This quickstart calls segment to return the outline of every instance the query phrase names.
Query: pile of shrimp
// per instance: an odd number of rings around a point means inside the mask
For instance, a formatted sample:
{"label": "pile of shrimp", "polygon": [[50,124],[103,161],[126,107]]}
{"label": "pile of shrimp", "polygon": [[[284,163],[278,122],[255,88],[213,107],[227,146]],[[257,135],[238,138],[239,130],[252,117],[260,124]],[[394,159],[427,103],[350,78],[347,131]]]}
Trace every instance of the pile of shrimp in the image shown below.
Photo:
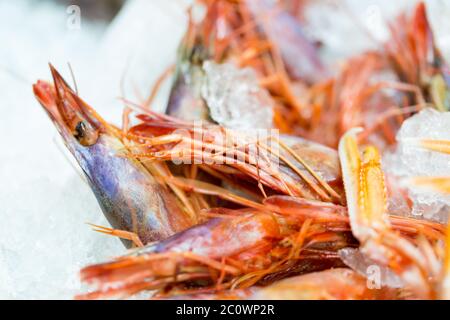
{"label": "pile of shrimp", "polygon": [[[60,133],[67,147],[78,162],[111,226],[93,226],[94,230],[120,238],[129,251],[113,261],[87,266],[81,270],[81,280],[91,285],[91,291],[78,294],[77,299],[125,298],[144,292],[154,299],[450,299],[450,230],[444,224],[388,210],[387,201],[393,193],[411,201],[403,191],[387,184],[381,164],[383,153],[395,147],[395,136],[404,121],[426,107],[447,113],[450,106],[450,75],[448,67],[435,43],[424,4],[420,3],[389,23],[391,37],[376,50],[352,56],[337,73],[328,69],[320,58],[320,46],[304,32],[306,1],[202,0],[194,5],[205,8],[205,14],[199,19],[189,10],[189,25],[180,45],[176,64],[163,74],[146,101],[136,102],[123,99],[125,105],[121,127],[108,123],[71,88],[54,67],[50,66],[53,82],[39,80],[33,87],[34,93]],[[165,114],[152,111],[153,100],[162,82],[172,72],[173,84]],[[439,193],[450,194],[450,177],[418,177],[408,182]],[[417,145],[432,152],[450,154],[450,141],[424,140]],[[232,78],[227,82],[218,82],[211,70]],[[246,128],[240,126],[245,119],[253,119]]]}

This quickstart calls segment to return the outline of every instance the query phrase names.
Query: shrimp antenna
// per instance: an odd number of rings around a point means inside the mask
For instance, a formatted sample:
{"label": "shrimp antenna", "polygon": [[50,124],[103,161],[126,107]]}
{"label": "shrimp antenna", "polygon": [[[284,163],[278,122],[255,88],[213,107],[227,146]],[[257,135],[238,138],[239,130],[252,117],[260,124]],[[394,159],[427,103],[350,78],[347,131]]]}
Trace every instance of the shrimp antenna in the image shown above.
{"label": "shrimp antenna", "polygon": [[76,81],[73,70],[71,66],[70,62],[67,63],[71,74],[72,80],[74,84],[75,91],[77,95],[79,94],[78,91],[78,89]]}

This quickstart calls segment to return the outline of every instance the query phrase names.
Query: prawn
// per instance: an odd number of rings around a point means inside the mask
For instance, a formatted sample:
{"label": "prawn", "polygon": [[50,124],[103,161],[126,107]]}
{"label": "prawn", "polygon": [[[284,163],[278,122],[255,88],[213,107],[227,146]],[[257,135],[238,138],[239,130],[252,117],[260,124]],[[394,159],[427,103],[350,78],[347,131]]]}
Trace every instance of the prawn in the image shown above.
{"label": "prawn", "polygon": [[432,29],[428,20],[425,4],[421,1],[416,7],[413,14],[410,16],[403,14],[399,16],[395,22],[390,24],[391,38],[385,45],[385,51],[389,62],[401,81],[419,87],[424,93],[428,101],[433,103],[436,108],[441,111],[446,111],[450,109],[450,95],[449,90],[450,86],[449,69],[447,64],[436,44]]}
{"label": "prawn", "polygon": [[[359,245],[353,237],[345,207],[329,203],[284,196],[275,196],[267,199],[260,208],[245,208],[237,210],[218,208],[207,210],[206,214],[210,216],[209,220],[175,235],[170,238],[139,249],[114,261],[87,267],[81,271],[82,280],[96,285],[97,289],[93,292],[78,297],[85,299],[113,296],[125,297],[144,290],[157,290],[155,297],[170,298],[185,294],[201,295],[217,291],[225,297],[232,298],[234,292],[239,292],[238,296],[242,298],[242,292],[255,292],[262,285],[266,286],[281,279],[291,276],[344,266],[338,255],[339,250],[350,247],[355,248]],[[444,231],[437,224],[400,217],[389,216],[395,229],[407,238],[423,234],[433,242],[444,238]],[[347,297],[337,295],[339,283],[344,282],[347,276],[350,282],[361,277],[348,270],[341,275],[331,272],[330,279],[336,279],[336,288],[327,289],[321,288],[327,292],[334,292],[336,299]],[[299,279],[299,287],[305,284],[305,289],[320,274]],[[297,297],[300,293],[291,292],[285,294]],[[313,292],[309,291],[302,297],[313,296]],[[266,297],[271,298],[269,288]],[[229,295],[222,290],[231,290]],[[316,287],[320,287],[324,284],[320,282]],[[354,297],[361,293],[358,289]]]}
{"label": "prawn", "polygon": [[[154,241],[163,239],[194,224],[192,220],[180,207],[175,196],[167,189],[162,187],[143,165],[139,160],[120,155],[127,150],[121,138],[120,130],[107,123],[86,103],[71,89],[54,67],[50,65],[50,69],[53,77],[53,84],[40,80],[33,87],[34,94],[54,124],[68,148],[79,164],[106,218],[114,228],[127,232],[129,240],[138,240],[144,244]],[[131,246],[131,241],[125,241],[126,246]]]}
{"label": "prawn", "polygon": [[143,160],[158,161],[169,161],[196,164],[210,173],[217,172],[221,175],[236,177],[235,181],[255,180],[265,186],[285,194],[337,202],[342,201],[339,188],[341,179],[339,164],[336,151],[300,138],[285,136],[278,137],[274,136],[245,134],[236,130],[226,129],[219,126],[207,125],[200,127],[168,117],[159,120],[154,114],[143,114],[138,116],[143,122],[130,129],[130,137],[135,143],[132,156]]}
{"label": "prawn", "polygon": [[[351,270],[343,268],[336,268],[283,279],[265,287],[254,287],[247,289],[242,289],[214,291],[194,294],[182,293],[178,295],[167,297],[170,299],[177,299],[190,300],[194,299],[234,300],[240,299],[253,300],[368,300],[391,299],[396,299],[399,295],[398,290],[389,288],[375,289],[369,289],[367,285],[367,280],[362,276]],[[155,299],[163,299],[166,297],[162,296]]]}
{"label": "prawn", "polygon": [[[405,291],[413,297],[425,299],[434,299],[446,295],[439,286],[448,271],[448,263],[440,264],[444,259],[438,242],[426,240],[420,236],[414,238],[406,237],[393,230],[392,225],[388,219],[386,207],[386,193],[383,173],[380,162],[380,157],[376,148],[372,146],[367,146],[361,156],[358,146],[356,136],[358,129],[353,129],[344,135],[339,144],[339,150],[343,174],[344,183],[348,206],[348,212],[353,235],[359,240],[361,252],[375,262],[387,267],[397,274],[403,283]],[[450,245],[447,234],[446,247]]]}
{"label": "prawn", "polygon": [[[206,14],[200,22],[196,22],[189,16],[188,28],[179,48],[175,76],[167,108],[167,114],[186,120],[201,120],[212,123],[218,123],[212,115],[212,107],[205,97],[204,90],[208,83],[205,63],[223,66],[232,65],[234,69],[228,68],[226,72],[237,77],[233,82],[247,81],[244,75],[238,76],[242,70],[245,74],[255,74],[259,82],[258,92],[253,89],[248,94],[249,106],[253,106],[256,98],[261,105],[268,106],[270,110],[262,113],[261,117],[270,117],[274,119],[263,119],[263,122],[271,123],[285,134],[295,132],[294,128],[299,125],[304,125],[308,118],[298,92],[298,88],[308,87],[317,78],[324,78],[326,73],[315,46],[303,35],[302,26],[290,13],[279,6],[274,7],[267,2],[245,1],[236,3],[228,0],[212,1],[200,1],[206,8]],[[287,26],[293,31],[291,35],[279,31]],[[251,113],[262,112],[257,109],[243,111]],[[272,23],[266,23],[266,16],[271,16]],[[234,113],[226,110],[221,113]],[[299,65],[298,60],[305,61]],[[232,102],[231,108],[236,108]],[[227,109],[226,105],[220,107]]]}

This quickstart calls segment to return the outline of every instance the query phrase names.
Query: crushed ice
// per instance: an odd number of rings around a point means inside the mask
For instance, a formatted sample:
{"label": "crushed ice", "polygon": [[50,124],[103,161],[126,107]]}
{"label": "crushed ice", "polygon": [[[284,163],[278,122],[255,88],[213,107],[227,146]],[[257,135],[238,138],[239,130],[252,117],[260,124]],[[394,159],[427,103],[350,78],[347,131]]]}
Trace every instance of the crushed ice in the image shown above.
{"label": "crushed ice", "polygon": [[438,193],[434,191],[414,186],[408,183],[408,178],[419,177],[439,177],[450,176],[450,155],[438,152],[431,151],[418,146],[417,142],[424,139],[450,140],[450,112],[439,112],[431,108],[427,108],[405,121],[402,126],[397,135],[397,149],[393,153],[385,155],[384,164],[386,173],[395,177],[404,182],[403,186],[407,191],[409,196],[412,201],[412,215],[442,222],[446,222],[450,206],[450,196]]}
{"label": "crushed ice", "polygon": [[202,87],[202,95],[206,102],[210,110],[211,118],[219,124],[232,129],[248,129],[252,128],[263,129],[268,129],[273,127],[272,121],[273,115],[273,102],[268,92],[259,85],[256,72],[249,68],[240,69],[230,63],[218,64],[207,60],[203,65],[205,76],[205,80]]}
{"label": "crushed ice", "polygon": [[386,286],[392,288],[398,288],[402,287],[402,282],[400,278],[389,268],[380,266],[375,262],[365,256],[359,249],[351,248],[345,248],[338,251],[339,255],[342,260],[346,265],[359,274],[365,277],[377,275],[379,279],[372,279],[375,280],[379,280],[379,286]]}

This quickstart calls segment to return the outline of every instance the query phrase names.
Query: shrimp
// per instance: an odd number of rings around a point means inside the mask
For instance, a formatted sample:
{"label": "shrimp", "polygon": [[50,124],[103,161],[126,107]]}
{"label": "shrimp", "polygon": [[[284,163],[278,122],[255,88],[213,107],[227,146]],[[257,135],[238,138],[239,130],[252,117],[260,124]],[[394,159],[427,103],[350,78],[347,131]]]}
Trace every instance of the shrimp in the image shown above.
{"label": "shrimp", "polygon": [[[257,202],[261,202],[260,196],[254,194],[260,192],[263,198],[275,194],[293,196],[316,200],[333,202],[337,204],[344,204],[341,172],[337,151],[301,138],[283,135],[278,138],[268,136],[258,137],[248,136],[238,131],[230,130],[217,126],[196,127],[189,123],[181,123],[173,118],[157,119],[157,115],[143,114],[138,116],[143,122],[130,129],[136,143],[133,156],[143,160],[156,161],[190,163],[205,172],[233,186],[234,191],[246,191],[252,194],[251,198]],[[199,182],[175,179],[177,184],[187,191],[192,190],[197,192],[206,193],[213,190],[205,185],[200,186]],[[228,198],[229,190],[221,190],[214,186],[214,193],[208,193]],[[257,190],[247,183],[257,185],[252,182],[258,183]],[[238,202],[247,207],[248,203]]]}
{"label": "shrimp", "polygon": [[[272,127],[272,109],[274,102],[267,91],[258,84],[258,76],[254,69],[234,62],[241,53],[235,47],[232,33],[237,26],[233,25],[230,11],[234,10],[233,5],[225,1],[205,2],[207,12],[204,18],[199,22],[195,22],[190,14],[187,31],[179,47],[177,60],[175,77],[166,110],[166,114],[185,120],[200,120],[211,123],[218,123],[227,127],[231,127],[230,123],[239,122],[235,125],[242,125],[242,119],[246,115],[247,121],[254,120],[255,115],[260,114],[260,123],[267,123],[267,127]],[[235,85],[243,82],[248,83],[249,90],[239,90],[240,86]],[[238,89],[239,94],[232,95]],[[239,98],[239,104],[235,102]],[[244,108],[241,104],[246,104]],[[218,98],[221,102],[217,103]]]}
{"label": "shrimp", "polygon": [[[210,209],[206,212],[212,219],[175,235],[170,238],[137,250],[112,262],[86,267],[81,272],[82,280],[97,286],[97,290],[79,297],[86,299],[114,296],[124,297],[145,290],[158,290],[155,298],[168,298],[189,295],[193,298],[218,292],[218,297],[231,298],[236,295],[241,298],[244,293],[259,290],[257,286],[268,285],[286,277],[344,266],[338,255],[339,250],[350,247],[357,247],[357,242],[352,236],[348,218],[344,207],[333,204],[291,197],[274,196],[267,199],[261,207],[256,209],[248,208],[236,210],[221,208]],[[399,217],[391,217],[395,229],[410,237],[422,233],[434,241],[443,238],[443,231],[433,224]],[[358,276],[348,270],[342,274],[326,273],[323,277],[335,280],[335,288],[323,288],[317,292],[320,296],[322,290],[337,298],[352,297],[344,295],[338,296],[339,286],[346,280],[362,283]],[[314,274],[298,280],[298,288],[307,287],[320,274]],[[294,297],[308,297],[292,292],[285,294]],[[321,288],[325,283],[319,282],[315,288]],[[358,288],[353,298],[362,293]],[[271,298],[269,288],[266,297]],[[283,293],[277,289],[278,294],[283,297]],[[263,288],[261,294],[266,294]]]}
{"label": "shrimp", "polygon": [[[128,240],[137,240],[145,244],[154,241],[164,239],[179,231],[186,229],[194,223],[179,206],[175,197],[166,189],[161,187],[155,179],[144,167],[142,163],[135,159],[120,156],[126,149],[116,128],[108,124],[86,103],[70,88],[54,67],[50,65],[51,72],[53,77],[53,84],[43,81],[38,81],[33,87],[34,94],[56,127],[64,142],[79,164],[105,216],[113,227],[128,232],[130,236]],[[128,241],[124,241],[127,246],[132,244]]]}
{"label": "shrimp", "polygon": [[[81,280],[97,285],[97,291],[80,296],[80,298],[96,298],[110,296],[126,296],[144,290],[160,290],[155,296],[171,297],[190,290],[190,294],[195,294],[226,289],[245,289],[257,284],[268,284],[288,276],[343,266],[335,252],[341,249],[355,244],[348,229],[339,228],[339,221],[332,220],[319,224],[313,223],[311,219],[302,219],[275,214],[254,209],[231,210],[227,209],[215,209],[210,213],[216,213],[216,217],[175,235],[170,238],[155,244],[149,245],[112,262],[86,267],[81,272]],[[200,280],[203,285],[199,288]]]}
{"label": "shrimp", "polygon": [[[206,14],[198,23],[190,16],[187,31],[179,47],[174,80],[165,115],[148,109],[162,78],[144,105],[135,105],[137,123],[130,126],[131,101],[127,103],[122,130],[106,122],[75,93],[51,65],[53,84],[39,80],[33,87],[34,93],[82,169],[112,229],[95,226],[95,230],[122,238],[126,247],[138,247],[111,261],[88,266],[81,270],[81,280],[93,286],[93,291],[78,295],[78,299],[95,299],[107,297],[126,297],[145,291],[155,299],[347,299],[450,298],[450,225],[400,216],[387,208],[387,194],[379,149],[369,144],[361,153],[359,143],[370,143],[383,148],[395,143],[395,132],[406,117],[432,102],[442,112],[450,107],[448,68],[435,44],[423,3],[419,4],[412,19],[401,16],[398,21],[408,27],[390,26],[393,36],[383,51],[363,53],[349,60],[335,77],[330,78],[319,57],[318,49],[303,33],[303,26],[295,17],[303,1],[286,1],[285,5],[268,1],[198,0],[206,6]],[[411,183],[450,194],[449,177],[415,177]],[[368,289],[365,268],[373,263],[389,274],[379,289]],[[450,153],[449,141],[422,140],[420,146],[433,151]],[[277,128],[283,133],[252,131],[256,124],[266,129]],[[239,132],[242,123],[234,117],[250,122],[249,128]],[[386,71],[401,82],[382,80]],[[224,111],[219,118],[216,111]]]}
{"label": "shrimp", "polygon": [[[348,206],[348,212],[353,235],[359,240],[361,252],[374,261],[393,270],[403,282],[405,291],[413,297],[424,299],[433,299],[442,296],[440,285],[442,278],[442,274],[448,267],[443,268],[440,262],[443,258],[440,253],[439,243],[435,241],[428,241],[421,237],[412,238],[406,237],[393,230],[386,211],[386,193],[383,174],[380,163],[380,157],[376,148],[369,146],[364,149],[362,157],[359,152],[356,136],[358,129],[353,129],[344,135],[339,144],[339,151]],[[447,237],[447,249],[450,244]]]}
{"label": "shrimp", "polygon": [[284,279],[269,286],[257,290],[250,298],[260,300],[364,300],[387,299],[392,299],[396,297],[395,290],[385,288],[381,290],[374,290],[368,288],[366,279],[358,274],[348,269],[341,268],[337,268]]}
{"label": "shrimp", "polygon": [[[390,26],[392,37],[385,45],[383,51],[375,52],[367,52],[349,59],[342,70],[337,76],[315,84],[306,91],[303,111],[306,124],[297,127],[294,133],[306,138],[334,148],[337,147],[340,137],[351,128],[360,126],[367,129],[360,139],[377,145],[381,149],[395,143],[395,134],[404,119],[429,105],[443,111],[448,110],[450,105],[449,94],[449,68],[435,44],[432,30],[427,18],[424,4],[420,3],[416,8],[413,17],[401,16]],[[384,89],[393,89],[388,92]]]}
{"label": "shrimp", "polygon": [[302,79],[309,83],[314,83],[322,80],[328,76],[324,65],[320,59],[318,50],[311,40],[307,38],[303,31],[303,27],[297,19],[287,11],[282,9],[282,7],[271,1],[263,0],[248,0],[244,3],[271,42],[280,53],[290,75],[292,80]]}
{"label": "shrimp", "polygon": [[[195,22],[189,17],[188,30],[180,45],[176,66],[175,80],[173,84],[167,109],[167,114],[186,120],[201,120],[212,123],[219,123],[228,127],[213,115],[215,111],[225,115],[245,114],[250,118],[256,112],[262,119],[257,122],[271,125],[286,133],[295,133],[295,127],[305,124],[309,118],[298,92],[309,86],[313,79],[325,77],[326,72],[318,56],[317,50],[303,34],[302,28],[296,19],[280,7],[274,7],[266,2],[246,1],[237,3],[227,0],[214,1],[202,0],[207,12],[201,22]],[[250,90],[241,97],[220,93],[220,97],[208,99],[205,95],[211,82],[220,88],[218,81],[224,81],[224,85],[231,92],[238,90],[231,84],[249,81]],[[219,110],[210,103],[218,99],[222,100],[230,99],[230,104],[222,103]],[[219,69],[228,76],[208,79],[213,74],[217,74]],[[286,27],[293,32],[287,35],[279,29]],[[204,65],[217,66],[211,73]],[[266,23],[267,17],[273,15],[275,19],[269,19],[274,23]],[[240,100],[246,107],[236,104],[236,99]],[[262,9],[264,13],[262,20],[258,14]],[[251,81],[254,77],[259,81],[256,85]],[[299,65],[298,60],[305,61]]]}
{"label": "shrimp", "polygon": [[[228,276],[238,275],[245,269],[253,269],[255,263],[263,263],[273,241],[280,237],[280,229],[278,223],[271,215],[266,214],[246,215],[241,216],[211,219],[205,223],[186,230],[158,243],[143,248],[129,255],[112,262],[88,267],[81,271],[82,280],[91,283],[96,283],[100,286],[98,291],[82,296],[82,298],[93,298],[120,294],[128,295],[144,289],[159,289],[168,284],[182,283],[188,281],[203,280],[205,281],[214,277],[223,279]],[[260,258],[241,263],[236,262],[247,256]]]}
{"label": "shrimp", "polygon": [[[289,217],[296,217],[299,219],[313,219],[313,221],[324,223],[329,223],[333,222],[339,225],[344,230],[350,230],[350,220],[348,216],[348,211],[347,207],[342,206],[330,203],[326,203],[314,200],[309,200],[293,197],[276,195],[265,199],[264,203],[267,209]],[[435,241],[444,240],[446,231],[444,226],[439,223],[435,222],[399,216],[390,213],[387,217],[393,229],[406,236],[413,237],[423,234],[429,239]]]}
{"label": "shrimp", "polygon": [[413,14],[410,18],[404,14],[398,17],[397,22],[389,24],[392,36],[385,46],[386,55],[392,67],[401,81],[417,86],[424,92],[426,97],[438,110],[443,111],[450,110],[450,95],[449,91],[450,85],[449,68],[445,60],[436,45],[432,29],[428,20],[425,4],[421,1],[416,7]]}
{"label": "shrimp", "polygon": [[247,289],[226,290],[209,292],[198,294],[182,294],[169,297],[169,299],[198,300],[196,299],[233,300],[241,299],[252,300],[358,300],[393,299],[397,298],[399,293],[394,289],[386,288],[378,289],[369,289],[367,285],[367,280],[362,276],[348,269],[340,268],[331,269],[283,279],[265,287],[254,287]]}
{"label": "shrimp", "polygon": [[201,87],[204,75],[204,72],[202,68],[203,62],[211,58],[211,52],[204,43],[202,36],[203,34],[202,25],[198,25],[193,22],[191,16],[189,16],[189,22],[187,30],[178,48],[177,59],[174,81],[171,90],[166,110],[167,114],[186,120],[210,120],[207,106],[201,95]]}
{"label": "shrimp", "polygon": [[[425,106],[426,102],[419,88],[411,84],[393,81],[386,77],[393,73],[379,52],[366,52],[348,60],[344,65],[341,71],[333,78],[317,84],[309,89],[306,96],[306,103],[309,114],[307,125],[298,127],[295,133],[310,140],[321,143],[330,147],[336,148],[340,139],[345,132],[354,127],[360,126],[366,129],[361,139],[375,143],[381,148],[394,144],[396,132],[406,117]],[[405,103],[405,96],[413,94],[418,102],[416,106]],[[389,93],[386,89],[392,89]]]}
{"label": "shrimp", "polygon": [[285,136],[280,137],[263,135],[259,136],[228,129],[218,126],[210,126],[196,127],[189,123],[170,118],[158,119],[154,114],[142,115],[138,116],[143,122],[130,129],[131,137],[137,145],[133,148],[133,156],[142,159],[147,159],[153,161],[174,161],[184,163],[200,164],[201,168],[213,174],[218,172],[221,177],[239,178],[234,181],[250,180],[256,180],[264,198],[266,195],[263,186],[286,194],[337,202],[342,201],[339,188],[341,179],[339,164],[336,151],[300,138]]}
{"label": "shrimp", "polygon": [[300,128],[298,133],[307,138],[324,144],[331,147],[335,148],[342,134],[355,125],[361,125],[364,121],[364,114],[374,107],[370,105],[370,89],[372,77],[381,70],[382,64],[378,55],[371,53],[366,53],[350,59],[339,74],[333,79],[327,83],[319,84],[315,87],[311,88],[309,96],[311,108],[317,105],[318,110],[312,114],[308,127],[304,129]]}

